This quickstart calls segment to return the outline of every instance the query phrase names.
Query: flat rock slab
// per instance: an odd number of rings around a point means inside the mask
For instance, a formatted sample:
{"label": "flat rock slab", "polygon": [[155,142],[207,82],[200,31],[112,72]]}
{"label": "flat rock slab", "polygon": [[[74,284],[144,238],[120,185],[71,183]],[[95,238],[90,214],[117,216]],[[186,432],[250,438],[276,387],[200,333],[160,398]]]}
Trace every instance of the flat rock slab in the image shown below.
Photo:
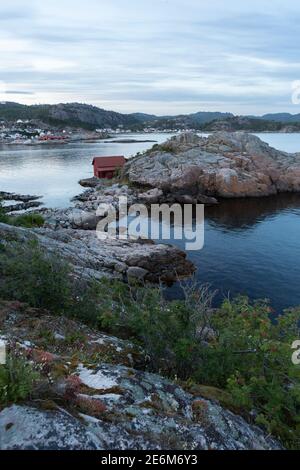
{"label": "flat rock slab", "polygon": [[[54,230],[46,228],[36,229],[26,229],[5,224],[0,224],[0,238],[8,243],[13,240],[25,242],[34,239],[38,240],[40,247],[68,262],[80,279],[100,279],[104,277],[117,278],[123,280],[127,280],[129,268],[143,268],[143,280],[155,283],[160,282],[172,283],[180,278],[189,277],[195,270],[193,263],[186,258],[186,254],[182,251],[169,245],[111,239],[103,240],[98,239],[95,231],[64,229]],[[141,278],[141,269],[134,270],[130,269],[130,277],[137,273],[137,279]]]}

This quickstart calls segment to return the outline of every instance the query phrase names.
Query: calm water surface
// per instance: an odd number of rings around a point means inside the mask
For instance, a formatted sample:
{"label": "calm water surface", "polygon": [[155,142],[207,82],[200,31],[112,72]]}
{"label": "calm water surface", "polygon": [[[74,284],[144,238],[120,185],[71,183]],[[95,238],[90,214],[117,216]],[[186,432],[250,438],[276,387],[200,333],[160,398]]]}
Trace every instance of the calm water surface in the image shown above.
{"label": "calm water surface", "polygon": [[[77,182],[81,179],[93,176],[92,160],[95,155],[123,155],[127,157],[133,156],[138,152],[152,147],[153,143],[145,143],[123,144],[111,142],[107,143],[100,141],[92,143],[77,143],[64,145],[30,146],[0,146],[0,190],[29,194],[42,195],[44,204],[50,207],[66,207],[70,205],[70,199],[84,190]],[[165,134],[149,134],[145,135],[130,135],[130,138],[138,140],[155,140],[160,143],[169,136]],[[117,137],[121,139],[129,137],[124,135]]]}
{"label": "calm water surface", "polygon": [[[216,207],[206,208],[205,231],[205,245],[203,250],[196,252],[189,252],[188,256],[197,266],[197,279],[202,282],[209,282],[218,292],[217,301],[229,294],[244,293],[253,298],[270,298],[275,309],[279,311],[289,306],[300,305],[300,195],[280,195],[275,197],[241,200],[223,201]],[[129,157],[152,146],[152,143],[125,144],[97,142],[89,144],[81,143],[64,146],[40,147],[0,147],[0,190],[42,195],[45,205],[55,207],[67,207],[71,198],[83,189],[78,185],[78,180],[92,175],[91,161],[93,156],[122,154]],[[300,134],[260,134],[261,138],[276,148],[291,152],[300,152]],[[129,136],[138,139],[151,139],[161,142],[167,139],[166,134]],[[178,294],[179,288],[175,284],[170,291],[170,297]],[[173,241],[183,249],[183,242]]]}
{"label": "calm water surface", "polygon": [[[218,206],[206,208],[205,213],[205,241],[203,250],[197,251],[189,251],[188,256],[197,267],[196,278],[200,283],[209,283],[217,292],[215,300],[217,304],[229,295],[245,294],[254,299],[269,298],[273,307],[279,312],[290,306],[300,305],[300,195],[285,195],[255,199],[222,201]],[[179,290],[178,286],[173,286],[168,294],[171,298],[176,296]],[[181,241],[174,240],[172,243],[183,249],[185,244]]]}

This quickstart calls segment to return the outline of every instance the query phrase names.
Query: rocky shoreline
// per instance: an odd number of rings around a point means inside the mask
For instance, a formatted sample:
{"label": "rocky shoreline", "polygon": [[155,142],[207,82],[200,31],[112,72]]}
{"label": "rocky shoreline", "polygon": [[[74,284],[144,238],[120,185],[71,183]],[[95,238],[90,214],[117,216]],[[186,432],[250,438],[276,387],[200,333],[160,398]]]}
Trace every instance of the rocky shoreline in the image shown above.
{"label": "rocky shoreline", "polygon": [[[43,228],[31,230],[1,226],[1,233],[10,231],[25,238],[34,236],[50,251],[57,249],[61,256],[71,259],[76,270],[79,266],[97,278],[105,275],[125,279],[132,275],[140,280],[154,282],[173,282],[177,279],[190,276],[195,268],[187,258],[185,253],[174,247],[141,240],[131,241],[112,240],[98,241],[95,231],[100,218],[95,215],[100,203],[110,204],[118,211],[120,197],[126,197],[129,205],[140,203],[147,205],[167,203],[192,204],[217,204],[219,198],[255,197],[264,196],[286,191],[293,192],[300,192],[300,154],[290,154],[275,150],[255,136],[242,132],[232,134],[220,132],[205,138],[187,132],[174,137],[127,162],[121,176],[113,181],[92,178],[81,180],[80,184],[88,189],[73,199],[74,206],[64,209],[37,209],[46,221]],[[40,205],[39,196],[18,195],[1,192],[2,199],[19,201],[18,204],[4,207],[5,212],[29,209]]]}
{"label": "rocky shoreline", "polygon": [[98,240],[95,230],[68,229],[60,228],[53,229],[48,227],[29,229],[0,223],[0,238],[5,243],[10,243],[15,241],[23,243],[35,239],[42,249],[59,257],[67,262],[79,278],[83,280],[100,279],[104,277],[118,279],[126,281],[134,279],[138,281],[156,283],[160,282],[171,283],[183,278],[188,277],[194,272],[194,265],[186,258],[186,254],[182,251],[169,245],[156,244],[152,242],[117,240]]}
{"label": "rocky shoreline", "polygon": [[[26,211],[29,209],[41,207],[42,203],[39,199],[41,199],[41,196],[31,195],[24,195],[0,191],[0,201],[5,203],[3,210],[7,213],[17,212],[22,211]],[[8,202],[13,202],[13,204],[8,204]]]}

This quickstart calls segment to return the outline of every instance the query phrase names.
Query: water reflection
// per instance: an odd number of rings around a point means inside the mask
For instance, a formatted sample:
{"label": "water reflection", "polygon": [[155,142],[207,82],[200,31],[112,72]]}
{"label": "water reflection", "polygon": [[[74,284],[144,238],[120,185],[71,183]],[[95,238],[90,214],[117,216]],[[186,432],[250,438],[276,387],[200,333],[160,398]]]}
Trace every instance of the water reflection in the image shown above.
{"label": "water reflection", "polygon": [[[253,298],[268,298],[275,309],[279,312],[290,306],[300,305],[300,195],[283,194],[276,197],[227,201],[222,201],[219,206],[206,208],[205,227],[205,244],[202,250],[195,252],[188,252],[188,256],[197,267],[196,278],[199,283],[208,283],[218,291],[215,301],[216,305],[229,295],[244,294]],[[173,285],[166,294],[170,298],[181,297],[180,285]],[[174,240],[172,243],[183,249],[183,241]]]}
{"label": "water reflection", "polygon": [[298,213],[300,206],[300,194],[292,194],[286,193],[275,196],[271,196],[262,198],[254,198],[225,200],[221,200],[219,205],[208,207],[205,210],[206,221],[208,219],[212,227],[213,223],[219,228],[225,231],[240,230],[244,231],[251,228],[257,224],[261,223],[266,219],[275,217],[280,213],[292,213],[294,209]]}

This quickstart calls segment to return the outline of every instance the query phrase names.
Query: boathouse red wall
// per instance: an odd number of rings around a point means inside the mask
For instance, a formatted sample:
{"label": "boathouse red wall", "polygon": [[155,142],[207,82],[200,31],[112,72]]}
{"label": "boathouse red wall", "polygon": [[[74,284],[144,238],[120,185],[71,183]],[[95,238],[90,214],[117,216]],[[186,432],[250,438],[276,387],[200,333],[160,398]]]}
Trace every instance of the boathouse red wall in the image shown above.
{"label": "boathouse red wall", "polygon": [[123,167],[126,161],[125,156],[107,156],[103,157],[95,157],[93,160],[94,176],[100,178],[106,178],[110,179],[114,176],[116,169]]}

